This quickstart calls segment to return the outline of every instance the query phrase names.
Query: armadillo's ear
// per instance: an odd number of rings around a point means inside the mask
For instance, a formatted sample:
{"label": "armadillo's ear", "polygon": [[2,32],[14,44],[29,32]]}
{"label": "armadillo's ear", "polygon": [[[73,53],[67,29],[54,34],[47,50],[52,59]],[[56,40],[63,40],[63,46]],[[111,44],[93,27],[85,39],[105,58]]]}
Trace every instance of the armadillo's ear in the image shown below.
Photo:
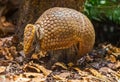
{"label": "armadillo's ear", "polygon": [[31,24],[27,24],[26,28],[25,26],[24,35],[24,42],[23,40],[24,46],[24,52],[25,54],[29,54],[31,51],[31,47],[32,47],[35,35],[35,26]]}

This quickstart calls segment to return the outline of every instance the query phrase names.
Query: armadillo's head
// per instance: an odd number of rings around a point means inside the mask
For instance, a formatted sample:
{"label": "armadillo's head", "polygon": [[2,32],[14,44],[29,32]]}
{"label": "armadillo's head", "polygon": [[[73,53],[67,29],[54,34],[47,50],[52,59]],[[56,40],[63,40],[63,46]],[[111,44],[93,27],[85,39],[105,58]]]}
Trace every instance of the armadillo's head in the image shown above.
{"label": "armadillo's head", "polygon": [[23,40],[24,46],[24,51],[25,55],[30,53],[32,50],[33,46],[33,42],[35,38],[35,26],[31,24],[27,24],[26,28],[25,26],[24,35],[24,42]]}
{"label": "armadillo's head", "polygon": [[39,44],[39,39],[40,41],[43,37],[44,31],[43,27],[42,29],[41,26],[38,24],[33,24],[35,25],[31,24],[27,24],[26,28],[25,26],[24,35],[24,43],[23,41],[24,45],[24,51],[25,55],[27,55],[31,52],[36,48],[38,49],[34,51],[40,50],[39,49],[39,46],[38,48]]}

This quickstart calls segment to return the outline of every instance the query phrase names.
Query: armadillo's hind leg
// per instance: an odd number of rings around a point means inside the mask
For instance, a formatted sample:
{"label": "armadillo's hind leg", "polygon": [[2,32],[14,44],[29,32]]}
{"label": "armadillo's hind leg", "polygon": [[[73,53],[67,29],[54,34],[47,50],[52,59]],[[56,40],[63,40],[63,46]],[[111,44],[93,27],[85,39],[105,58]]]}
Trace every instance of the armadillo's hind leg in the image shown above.
{"label": "armadillo's hind leg", "polygon": [[79,65],[79,61],[84,54],[81,54],[80,51],[80,43],[76,43],[78,44],[74,45],[75,51],[76,52],[75,55],[76,55],[75,58],[76,65]]}

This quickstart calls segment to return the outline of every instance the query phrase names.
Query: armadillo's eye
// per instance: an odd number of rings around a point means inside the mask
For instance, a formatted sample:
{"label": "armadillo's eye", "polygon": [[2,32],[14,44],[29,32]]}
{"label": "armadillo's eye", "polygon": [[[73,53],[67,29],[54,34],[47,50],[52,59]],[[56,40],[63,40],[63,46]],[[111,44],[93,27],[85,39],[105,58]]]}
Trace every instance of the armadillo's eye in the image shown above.
{"label": "armadillo's eye", "polygon": [[25,27],[24,34],[24,53],[27,54],[29,53],[33,44],[34,39],[35,35],[35,26],[31,24],[29,24]]}

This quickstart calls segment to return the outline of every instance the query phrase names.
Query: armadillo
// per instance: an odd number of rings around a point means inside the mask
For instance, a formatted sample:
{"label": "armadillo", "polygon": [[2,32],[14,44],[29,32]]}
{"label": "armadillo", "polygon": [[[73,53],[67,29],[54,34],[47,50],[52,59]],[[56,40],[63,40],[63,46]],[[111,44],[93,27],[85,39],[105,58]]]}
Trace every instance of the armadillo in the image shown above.
{"label": "armadillo", "polygon": [[60,7],[55,7],[47,10],[40,16],[34,24],[29,24],[25,27],[24,34],[24,52],[25,54],[29,54],[31,51],[31,47],[33,46],[33,42],[36,42],[37,45],[35,46],[39,46],[39,50],[44,51],[56,50],[69,48],[74,45],[78,45],[79,47],[78,52],[79,50],[79,55],[85,54],[91,51],[94,45],[95,39],[95,32],[92,24],[89,19],[85,15],[78,11],[73,9]]}

